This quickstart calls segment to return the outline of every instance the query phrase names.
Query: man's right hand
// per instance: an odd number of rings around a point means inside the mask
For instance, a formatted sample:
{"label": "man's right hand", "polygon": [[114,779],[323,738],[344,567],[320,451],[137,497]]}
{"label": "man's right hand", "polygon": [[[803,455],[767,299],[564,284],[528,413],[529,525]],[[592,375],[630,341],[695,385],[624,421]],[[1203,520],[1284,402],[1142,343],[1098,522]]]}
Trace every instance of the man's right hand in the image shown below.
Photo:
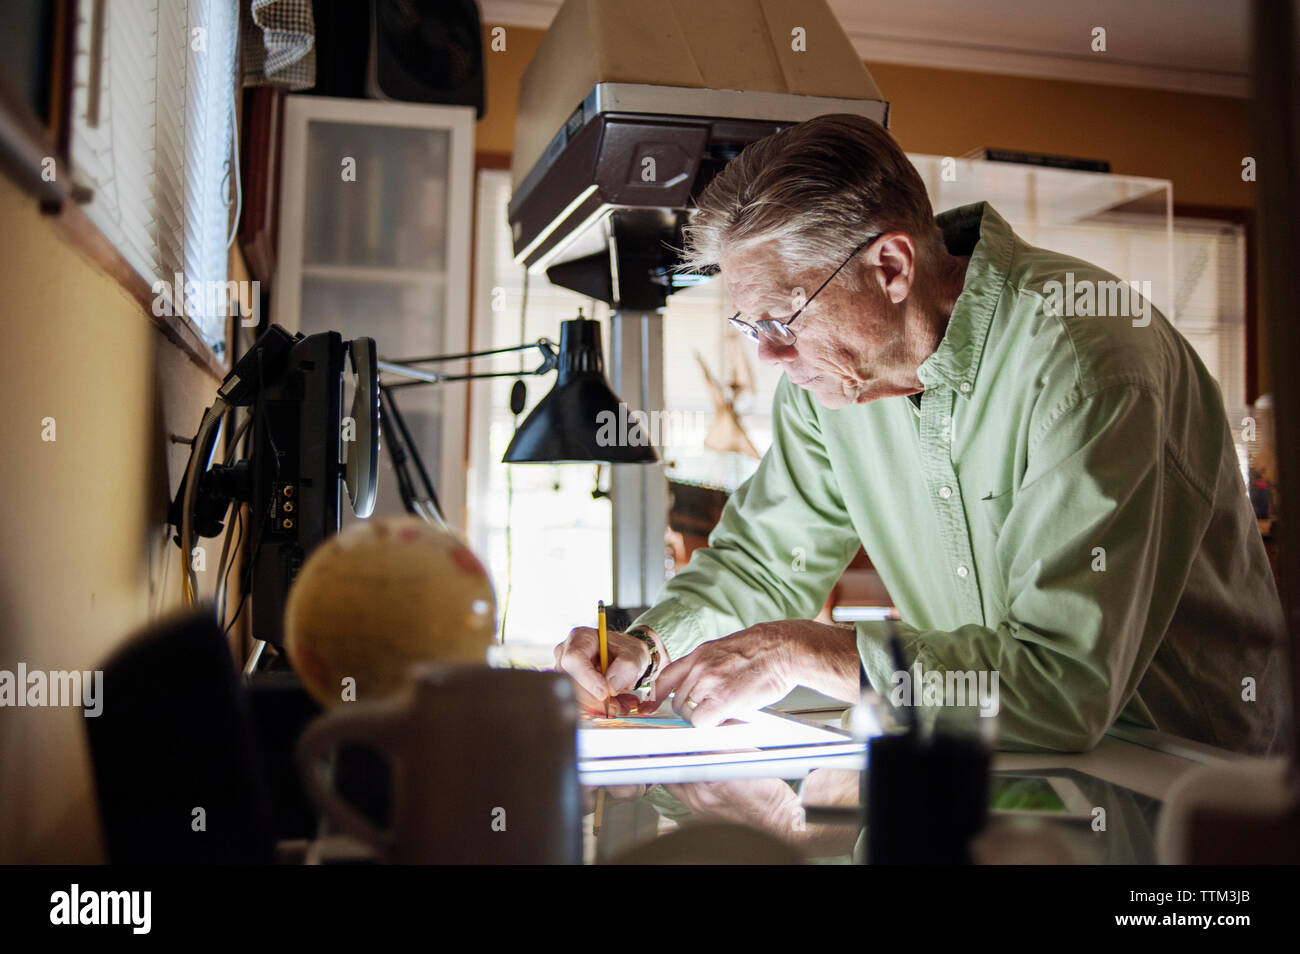
{"label": "man's right hand", "polygon": [[610,716],[622,716],[634,710],[640,701],[632,690],[652,661],[649,648],[641,639],[621,632],[607,631],[608,667],[604,677],[600,672],[599,636],[596,628],[580,627],[572,630],[566,640],[555,648],[556,668],[572,678],[580,702],[588,711],[603,713],[608,698]]}

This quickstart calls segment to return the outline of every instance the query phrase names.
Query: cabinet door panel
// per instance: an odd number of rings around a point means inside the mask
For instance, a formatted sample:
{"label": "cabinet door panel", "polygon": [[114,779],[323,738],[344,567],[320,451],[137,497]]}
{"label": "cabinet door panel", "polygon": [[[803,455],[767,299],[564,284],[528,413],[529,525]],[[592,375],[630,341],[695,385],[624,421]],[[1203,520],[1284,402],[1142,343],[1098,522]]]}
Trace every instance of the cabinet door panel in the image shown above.
{"label": "cabinet door panel", "polygon": [[[468,351],[468,283],[473,117],[472,109],[300,96],[286,97],[279,263],[273,320],[305,335],[334,329],[347,338],[373,336],[381,357],[394,359]],[[453,527],[464,526],[465,384],[400,389],[398,401]],[[403,512],[387,451],[381,456],[377,515]]]}

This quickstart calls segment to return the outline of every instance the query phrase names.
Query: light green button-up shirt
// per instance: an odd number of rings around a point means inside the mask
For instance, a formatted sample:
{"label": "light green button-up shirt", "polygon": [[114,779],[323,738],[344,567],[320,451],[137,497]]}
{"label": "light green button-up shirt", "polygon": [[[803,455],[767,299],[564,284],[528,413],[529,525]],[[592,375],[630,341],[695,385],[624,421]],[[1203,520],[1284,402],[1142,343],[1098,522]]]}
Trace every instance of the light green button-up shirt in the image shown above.
{"label": "light green button-up shirt", "polygon": [[[1091,749],[1117,719],[1257,754],[1285,744],[1283,613],[1240,471],[1219,389],[1187,341],[1153,308],[1138,316],[1136,299],[1122,316],[1070,316],[1053,281],[1071,291],[1116,278],[1091,264],[1025,244],[990,206],[981,202],[937,217],[951,253],[971,256],[963,288],[938,349],[920,365],[921,401],[899,396],[829,411],[783,377],[774,399],[774,442],[752,478],[733,494],[709,540],[637,621],[660,632],[673,659],[707,641],[764,621],[813,617],[861,542],[900,612],[905,658],[911,672],[998,673],[1000,747],[1071,751]],[[872,687],[888,697],[896,686],[882,621],[857,623],[858,650]]]}

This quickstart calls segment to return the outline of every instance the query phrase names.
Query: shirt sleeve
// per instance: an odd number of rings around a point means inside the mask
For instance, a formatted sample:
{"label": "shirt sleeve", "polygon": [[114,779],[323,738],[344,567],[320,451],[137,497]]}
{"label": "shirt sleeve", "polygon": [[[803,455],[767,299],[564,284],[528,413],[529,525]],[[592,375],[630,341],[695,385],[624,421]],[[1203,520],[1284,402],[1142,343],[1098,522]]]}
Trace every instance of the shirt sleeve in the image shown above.
{"label": "shirt sleeve", "polygon": [[[1093,748],[1132,697],[1172,617],[1210,514],[1210,501],[1187,481],[1176,456],[1167,445],[1160,394],[1145,384],[1127,383],[1104,387],[1065,403],[1050,415],[1030,453],[1025,476],[1014,494],[996,539],[997,570],[1006,582],[1005,611],[996,628],[969,624],[952,631],[922,631],[901,623],[898,628],[916,695],[915,672],[987,673],[986,686],[997,672],[996,713],[1000,748],[1081,751]],[[858,623],[859,651],[872,686],[888,698],[897,686],[883,623]]]}
{"label": "shirt sleeve", "polygon": [[678,658],[705,642],[766,621],[814,617],[860,544],[844,505],[841,490],[829,464],[811,395],[800,392],[783,376],[774,395],[773,442],[754,475],[730,497],[706,547],[695,550],[688,565],[667,583],[655,605],[634,622],[659,632],[671,658]]}

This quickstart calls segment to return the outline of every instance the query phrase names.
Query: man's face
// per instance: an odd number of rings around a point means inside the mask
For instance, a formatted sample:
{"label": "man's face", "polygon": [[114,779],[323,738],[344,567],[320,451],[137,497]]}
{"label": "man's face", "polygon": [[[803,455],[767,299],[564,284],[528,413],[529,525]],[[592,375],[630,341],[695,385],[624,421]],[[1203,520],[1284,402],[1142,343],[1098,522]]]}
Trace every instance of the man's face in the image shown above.
{"label": "man's face", "polygon": [[[873,247],[868,247],[815,296],[791,327],[797,338],[791,346],[779,346],[762,337],[758,345],[758,357],[766,363],[781,365],[792,383],[812,392],[825,407],[832,409],[887,397],[915,393],[923,389],[914,372],[925,355],[918,356],[906,333],[905,302],[892,302],[885,286],[887,278],[873,262]],[[834,269],[792,269],[770,246],[759,246],[722,254],[720,268],[734,304],[747,322],[766,317],[786,321],[816,290]]]}

